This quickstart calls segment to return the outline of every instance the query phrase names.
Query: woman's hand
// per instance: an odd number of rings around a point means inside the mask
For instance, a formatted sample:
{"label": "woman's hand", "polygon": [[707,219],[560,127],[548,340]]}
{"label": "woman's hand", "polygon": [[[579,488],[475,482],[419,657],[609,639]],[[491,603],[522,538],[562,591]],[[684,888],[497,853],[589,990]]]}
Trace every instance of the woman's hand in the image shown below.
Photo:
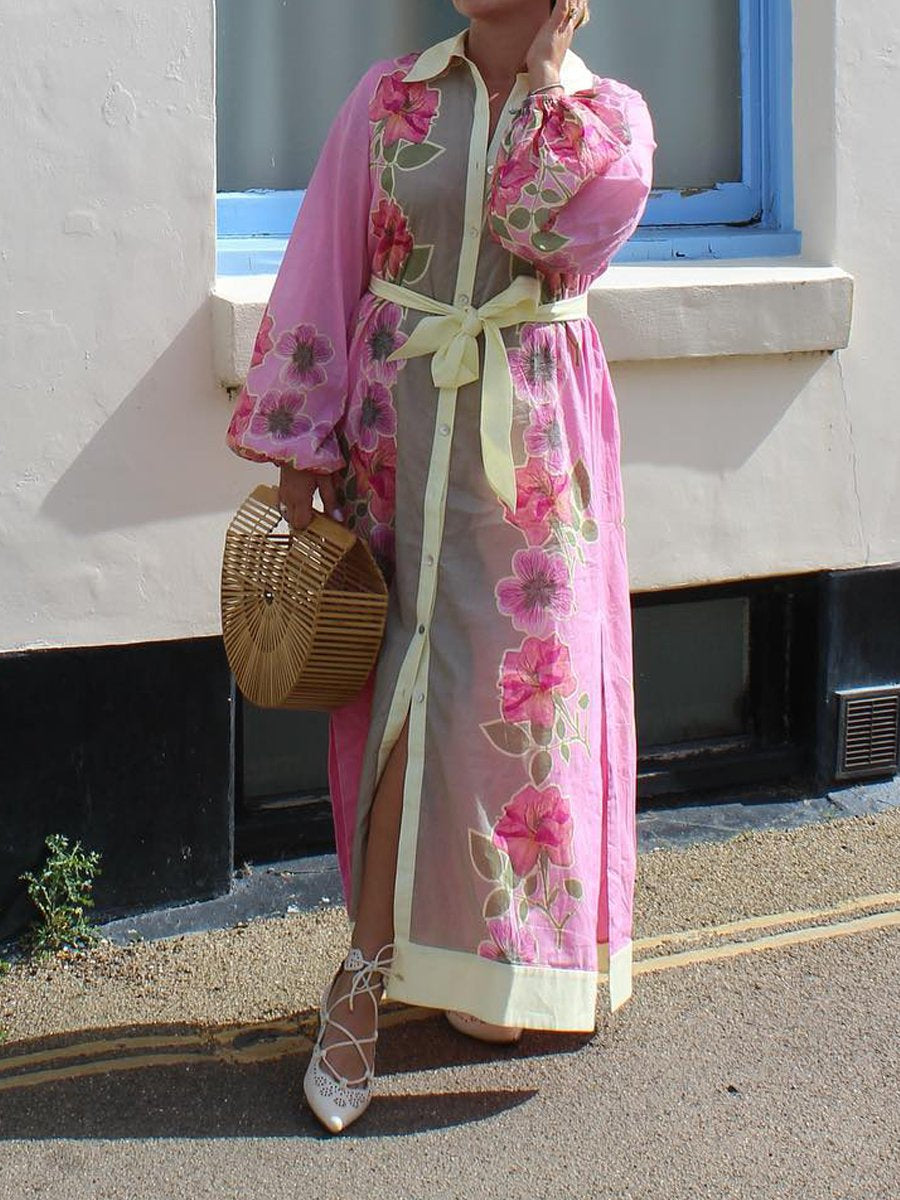
{"label": "woman's hand", "polygon": [[317,489],[322,499],[324,511],[336,520],[344,520],[338,500],[339,473],[323,474],[282,465],[280,469],[279,504],[284,506],[283,515],[292,529],[301,530],[308,526],[313,516],[313,497]]}
{"label": "woman's hand", "polygon": [[532,90],[559,84],[563,59],[571,44],[577,26],[587,6],[586,0],[558,0],[549,18],[538,31],[526,57],[529,76],[529,86]]}

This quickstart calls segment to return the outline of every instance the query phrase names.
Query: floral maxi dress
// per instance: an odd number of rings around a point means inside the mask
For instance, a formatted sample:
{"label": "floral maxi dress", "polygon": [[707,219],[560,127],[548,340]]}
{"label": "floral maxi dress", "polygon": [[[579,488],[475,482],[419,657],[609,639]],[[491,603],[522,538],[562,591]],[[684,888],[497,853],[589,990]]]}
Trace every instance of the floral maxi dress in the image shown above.
{"label": "floral maxi dress", "polygon": [[464,1010],[490,1022],[545,1029],[593,1030],[599,979],[606,978],[611,1010],[631,996],[636,764],[630,611],[616,402],[598,332],[586,314],[585,292],[636,228],[648,200],[655,143],[650,114],[640,93],[617,80],[596,77],[569,51],[561,74],[565,91],[528,96],[528,76],[519,75],[489,145],[489,95],[460,35],[420,53],[374,64],[345,102],[330,131],[302,205],[258,333],[248,377],[228,425],[227,445],[246,459],[342,474],[347,522],[368,542],[390,585],[386,634],[375,669],[362,695],[331,716],[328,767],[338,854],[350,918],[355,921],[372,802],[387,756],[410,718],[394,901],[395,955],[386,995],[409,1003]]}

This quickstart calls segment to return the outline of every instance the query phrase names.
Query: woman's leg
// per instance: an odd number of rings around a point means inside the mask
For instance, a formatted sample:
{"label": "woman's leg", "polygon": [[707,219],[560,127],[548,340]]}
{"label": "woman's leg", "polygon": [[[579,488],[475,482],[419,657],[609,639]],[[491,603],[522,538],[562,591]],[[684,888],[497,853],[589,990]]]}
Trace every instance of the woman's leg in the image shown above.
{"label": "woman's leg", "polygon": [[[361,950],[367,959],[371,959],[379,949],[393,940],[393,903],[399,829],[407,758],[408,718],[388,758],[373,799],[358,909],[351,944]],[[376,1013],[370,998],[362,995],[351,1012],[347,1003],[337,1003],[349,990],[351,973],[345,971],[340,974],[331,991],[334,1018],[357,1036],[370,1036],[375,1028]],[[351,1047],[341,1047],[327,1054],[326,1065],[353,1081],[363,1075],[364,1067],[359,1052]],[[323,1039],[323,1049],[345,1037],[339,1032],[329,1028]],[[370,1065],[372,1045],[364,1046]]]}

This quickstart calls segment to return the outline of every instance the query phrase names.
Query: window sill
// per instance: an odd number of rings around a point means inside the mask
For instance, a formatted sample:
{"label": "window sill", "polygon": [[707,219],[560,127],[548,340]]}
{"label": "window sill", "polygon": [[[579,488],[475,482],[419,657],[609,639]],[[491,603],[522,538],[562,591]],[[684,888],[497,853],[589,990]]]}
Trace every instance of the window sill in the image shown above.
{"label": "window sill", "polygon": [[[720,260],[715,263],[680,262],[612,265],[590,291],[589,311],[599,330],[608,362],[643,361],[740,355],[773,355],[804,351],[830,351],[848,346],[852,317],[853,277],[839,268],[776,259]],[[216,376],[224,387],[235,388],[243,384],[262,315],[275,275],[218,276],[213,292],[214,351]]]}

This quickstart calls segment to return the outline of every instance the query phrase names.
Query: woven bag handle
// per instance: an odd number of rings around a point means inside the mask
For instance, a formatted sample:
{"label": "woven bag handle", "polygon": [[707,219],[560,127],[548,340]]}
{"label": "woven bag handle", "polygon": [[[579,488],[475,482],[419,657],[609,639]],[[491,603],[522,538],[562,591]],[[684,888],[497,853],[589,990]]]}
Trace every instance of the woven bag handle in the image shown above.
{"label": "woven bag handle", "polygon": [[[358,539],[345,525],[315,510],[307,530],[326,539],[339,547],[345,556],[353,547]],[[252,496],[266,505],[279,515],[276,524],[283,519],[278,508],[278,487],[269,485],[259,485],[253,490]],[[295,531],[291,530],[292,536]]]}

